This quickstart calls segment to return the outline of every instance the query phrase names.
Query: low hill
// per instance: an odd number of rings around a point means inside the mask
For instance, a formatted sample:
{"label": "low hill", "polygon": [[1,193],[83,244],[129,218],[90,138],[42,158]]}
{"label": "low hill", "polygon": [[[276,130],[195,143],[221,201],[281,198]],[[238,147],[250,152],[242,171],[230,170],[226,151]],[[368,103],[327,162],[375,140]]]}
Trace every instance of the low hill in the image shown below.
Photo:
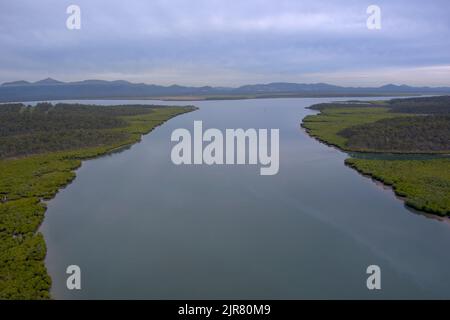
{"label": "low hill", "polygon": [[306,84],[279,82],[275,83],[246,85],[238,87],[215,87],[207,86],[197,87],[174,85],[168,86],[140,83],[133,83],[122,80],[113,81],[97,80],[88,80],[72,82],[63,82],[50,78],[34,82],[20,81],[2,83],[0,87],[0,102],[40,101],[45,100],[86,99],[115,99],[119,98],[162,99],[181,99],[185,98],[198,99],[268,98],[275,97],[326,97],[353,96],[357,97],[366,96],[376,96],[450,94],[450,87],[412,87],[404,85],[387,85],[379,87],[342,87],[324,83]]}

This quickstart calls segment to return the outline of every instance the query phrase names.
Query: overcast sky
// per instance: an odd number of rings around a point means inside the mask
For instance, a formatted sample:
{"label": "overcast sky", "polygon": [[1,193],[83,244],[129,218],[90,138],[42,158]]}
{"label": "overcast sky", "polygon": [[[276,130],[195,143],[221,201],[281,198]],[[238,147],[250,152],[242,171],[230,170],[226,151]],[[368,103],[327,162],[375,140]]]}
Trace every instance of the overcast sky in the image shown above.
{"label": "overcast sky", "polygon": [[[96,0],[0,0],[0,82],[24,79],[33,81],[48,77],[66,81],[90,79],[123,80],[160,84],[235,86],[243,84],[283,81],[294,82],[326,82],[339,85],[374,86],[390,83],[415,85],[450,86],[450,1],[397,1],[393,0],[381,1],[350,0],[332,1],[271,0],[141,0],[113,1]],[[71,3],[81,7],[81,30],[66,29],[67,8]],[[367,30],[367,6],[375,4],[381,8],[381,30]]]}

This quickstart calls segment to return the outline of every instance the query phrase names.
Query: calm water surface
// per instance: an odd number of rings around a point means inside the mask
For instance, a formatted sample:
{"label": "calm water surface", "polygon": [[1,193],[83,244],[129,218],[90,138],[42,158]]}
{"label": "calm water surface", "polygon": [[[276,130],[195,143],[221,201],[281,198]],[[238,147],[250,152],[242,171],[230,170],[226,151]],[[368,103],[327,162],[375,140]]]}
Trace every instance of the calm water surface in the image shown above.
{"label": "calm water surface", "polygon": [[[205,298],[450,298],[450,224],[408,210],[392,192],[344,165],[346,154],[324,145],[309,137],[300,127],[301,118],[314,111],[303,109],[311,104],[339,99],[299,99],[212,101],[193,102],[200,110],[174,118],[144,137],[142,142],[123,152],[84,162],[78,171],[76,180],[49,202],[45,220],[41,228],[48,246],[46,263],[53,282],[52,295],[58,299],[123,298],[193,299]],[[280,128],[280,172],[274,176],[259,176],[259,166],[174,166],[170,159],[171,146],[170,135],[175,128],[193,129],[193,120],[202,120],[204,128]],[[82,272],[82,291],[66,290],[66,267],[73,264],[80,265]],[[366,267],[372,264],[380,265],[382,274],[382,290],[374,292],[366,288]],[[98,104],[153,103],[133,100],[129,101],[84,101]],[[165,104],[187,104],[182,102],[169,102]]]}

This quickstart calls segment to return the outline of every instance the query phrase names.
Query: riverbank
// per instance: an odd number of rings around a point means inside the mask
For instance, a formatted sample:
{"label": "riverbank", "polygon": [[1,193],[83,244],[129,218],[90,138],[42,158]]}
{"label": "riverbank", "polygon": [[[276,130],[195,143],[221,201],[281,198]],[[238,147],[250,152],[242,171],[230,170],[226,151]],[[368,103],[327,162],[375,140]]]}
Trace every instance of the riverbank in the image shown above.
{"label": "riverbank", "polygon": [[[359,159],[351,157],[345,161],[346,165],[391,187],[397,196],[404,200],[406,205],[417,210],[442,216],[450,216],[450,159],[446,158],[436,159],[401,159],[401,155],[410,154],[418,154],[439,155],[449,153],[445,146],[441,151],[427,139],[427,127],[421,123],[418,130],[414,131],[416,121],[424,119],[422,112],[408,110],[402,105],[402,109],[409,112],[392,112],[389,102],[363,105],[334,104],[310,107],[320,111],[318,114],[308,116],[303,119],[302,126],[309,135],[326,144],[347,152],[383,154],[387,153],[400,155],[399,159]],[[396,134],[405,141],[405,145],[392,143],[393,138],[388,136],[395,129],[397,124],[403,125],[408,131],[410,137],[402,132]],[[431,133],[433,137],[440,134],[445,141],[447,127],[433,127]],[[370,144],[375,135],[384,143]],[[430,149],[422,148],[428,142]],[[402,104],[408,103],[406,99],[402,99]],[[424,144],[415,143],[423,140]],[[443,116],[439,119],[449,120]],[[394,123],[389,128],[388,123]],[[351,145],[350,141],[357,141]],[[436,121],[430,121],[433,125]]]}
{"label": "riverbank", "polygon": [[[99,122],[103,121],[111,124],[107,129],[85,130],[81,131],[90,133],[84,142],[87,146],[78,149],[39,153],[34,155],[18,156],[0,160],[0,299],[49,299],[50,295],[51,280],[47,272],[44,262],[46,247],[44,239],[38,229],[44,218],[46,206],[43,201],[51,199],[63,188],[75,179],[75,170],[81,166],[83,160],[94,158],[113,152],[131,145],[140,141],[141,137],[171,118],[184,113],[194,111],[196,107],[157,107],[146,110],[139,109],[135,114],[109,118],[104,115],[114,107],[101,107],[97,108],[98,115],[89,113],[87,118],[84,113],[84,106],[77,105],[78,111],[83,116],[74,119],[85,121],[81,127],[88,125],[98,126]],[[89,141],[90,137],[100,137],[104,143],[94,146]],[[73,142],[74,137],[81,139],[80,132],[76,131],[72,135],[66,134],[67,141]],[[74,124],[72,118],[63,118],[67,123],[67,128]],[[53,144],[61,148],[66,145],[58,137],[54,139],[61,144]],[[14,152],[25,152],[26,144],[23,148]],[[51,107],[45,112],[53,112]],[[3,152],[13,152],[6,148]],[[118,114],[124,111],[123,107]],[[39,133],[35,138],[43,134]],[[45,148],[51,148],[46,144]]]}

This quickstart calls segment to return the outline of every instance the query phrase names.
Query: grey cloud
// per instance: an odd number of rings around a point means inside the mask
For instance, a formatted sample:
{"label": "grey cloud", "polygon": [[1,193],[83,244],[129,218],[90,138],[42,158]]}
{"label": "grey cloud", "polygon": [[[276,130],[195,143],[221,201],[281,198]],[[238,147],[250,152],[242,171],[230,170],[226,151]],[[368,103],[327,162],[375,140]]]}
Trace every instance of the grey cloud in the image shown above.
{"label": "grey cloud", "polygon": [[[358,72],[365,74],[372,71],[379,82],[395,80],[400,84],[413,80],[398,73],[398,79],[392,79],[393,70],[420,70],[419,68],[441,68],[445,74],[450,63],[450,27],[449,22],[450,4],[446,1],[436,1],[425,3],[421,1],[375,1],[382,9],[382,31],[370,31],[365,28],[366,10],[371,1],[342,1],[254,0],[242,1],[198,0],[146,1],[130,0],[126,2],[106,1],[49,1],[3,0],[0,5],[0,82],[21,79],[35,80],[50,76],[66,81],[96,77],[107,79],[114,77],[156,83],[204,84],[219,85],[241,84],[247,82],[281,80],[315,82],[322,79],[339,79],[337,84],[345,84],[353,79],[335,76],[340,72],[365,81],[363,77],[357,77]],[[66,7],[73,3],[80,5],[82,12],[82,30],[70,31],[65,28]],[[390,70],[384,77],[382,70]],[[422,83],[432,80],[424,77]]]}

